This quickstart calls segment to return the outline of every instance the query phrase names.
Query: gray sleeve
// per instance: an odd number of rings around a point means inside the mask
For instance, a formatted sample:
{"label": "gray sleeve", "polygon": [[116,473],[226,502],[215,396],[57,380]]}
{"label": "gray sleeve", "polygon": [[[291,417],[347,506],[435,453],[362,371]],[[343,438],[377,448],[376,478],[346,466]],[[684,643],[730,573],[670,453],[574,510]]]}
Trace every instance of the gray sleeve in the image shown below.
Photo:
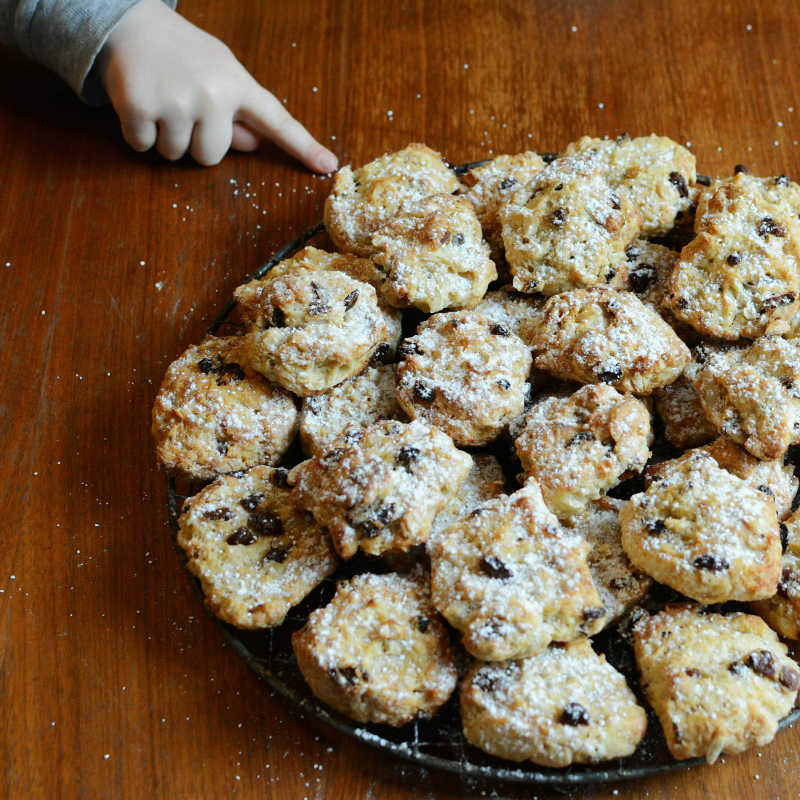
{"label": "gray sleeve", "polygon": [[[140,0],[0,0],[0,42],[15,47],[31,58],[57,73],[86,101],[93,104],[102,102],[106,99],[104,90],[92,71],[95,59],[111,32],[128,9]],[[170,7],[175,8],[177,0],[164,0]]]}

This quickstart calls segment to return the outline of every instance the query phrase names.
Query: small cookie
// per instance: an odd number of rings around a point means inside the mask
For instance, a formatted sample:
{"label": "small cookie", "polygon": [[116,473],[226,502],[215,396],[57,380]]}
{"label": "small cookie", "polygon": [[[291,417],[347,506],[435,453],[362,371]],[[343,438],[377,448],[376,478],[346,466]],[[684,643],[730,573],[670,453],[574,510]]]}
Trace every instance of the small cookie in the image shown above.
{"label": "small cookie", "polygon": [[692,358],[689,350],[672,329],[650,306],[643,303],[633,294],[604,288],[596,288],[588,290],[573,290],[549,299],[543,310],[543,320],[531,342],[536,367],[563,380],[574,380],[583,383],[607,383],[622,391],[645,395],[671,383],[679,376]]}
{"label": "small cookie", "polygon": [[474,312],[502,325],[528,345],[542,319],[542,312],[546,299],[542,296],[533,296],[518,292],[510,286],[488,292],[480,303],[475,307]]}
{"label": "small cookie", "polygon": [[373,722],[399,726],[418,718],[429,718],[446,702],[456,686],[457,670],[446,626],[431,604],[428,581],[419,574],[405,576],[390,574],[362,574],[338,584],[336,594],[329,604],[311,613],[305,627],[292,635],[292,645],[300,671],[316,696],[335,709],[359,722]]}
{"label": "small cookie", "polygon": [[462,641],[466,649],[477,658],[494,661],[539,654],[553,641],[568,641],[600,631],[605,613],[585,562],[589,546],[577,537],[566,533],[545,505],[537,481],[529,480],[522,489],[509,496],[503,495],[484,503],[429,542],[433,604],[455,628],[463,633]]}
{"label": "small cookie", "polygon": [[725,615],[708,612],[694,604],[671,604],[654,616],[643,619],[634,627],[634,650],[643,685],[649,701],[659,718],[669,750],[676,759],[704,757],[712,764],[722,753],[733,754],[770,742],[777,731],[779,720],[791,711],[800,685],[798,666],[787,655],[787,649],[761,619],[750,614],[736,613]]}
{"label": "small cookie", "polygon": [[665,302],[677,318],[689,324],[702,334],[732,340],[743,337],[756,338],[778,319],[789,319],[796,309],[800,282],[800,225],[789,189],[784,192],[777,186],[767,186],[762,180],[742,172],[734,177],[717,182],[701,195],[695,226],[698,235],[684,248],[672,274]]}
{"label": "small cookie", "polygon": [[696,362],[691,361],[680,376],[672,383],[658,390],[655,394],[655,409],[664,426],[664,437],[674,446],[682,450],[705,444],[718,436],[717,429],[707,418],[694,385],[693,380],[699,366]]}
{"label": "small cookie", "polygon": [[625,501],[606,497],[594,501],[581,512],[571,517],[563,523],[568,529],[585,539],[591,547],[587,560],[592,577],[606,612],[605,626],[613,624],[642,601],[649,592],[653,583],[651,578],[633,566],[622,548],[619,520],[619,512]]}
{"label": "small cookie", "polygon": [[599,166],[602,174],[613,188],[626,192],[642,214],[642,236],[661,236],[671,230],[679,219],[691,209],[691,187],[696,179],[696,161],[692,153],[671,139],[654,135],[632,138],[626,134],[613,140],[584,137],[566,147],[564,156],[591,157]]}
{"label": "small cookie", "polygon": [[535,152],[527,151],[518,154],[498,156],[486,163],[471,169],[460,179],[464,187],[462,193],[474,206],[482,227],[484,236],[490,246],[492,260],[496,263],[504,258],[504,252],[502,238],[502,228],[498,212],[513,192],[528,184],[545,165],[541,157]]}
{"label": "small cookie", "polygon": [[342,383],[325,393],[304,399],[299,418],[299,436],[303,451],[307,457],[330,449],[333,441],[352,427],[365,427],[381,419],[403,419],[404,415],[396,400],[395,368],[391,364],[367,368],[358,375]]}
{"label": "small cookie", "polygon": [[386,326],[378,305],[375,291],[370,285],[353,279],[341,272],[289,262],[276,265],[265,278],[242,285],[233,292],[239,311],[250,332],[242,337],[242,354],[250,366],[277,384],[301,396],[321,393],[361,371],[387,336]]}
{"label": "small cookie", "polygon": [[643,469],[650,455],[648,446],[651,438],[649,411],[637,398],[620,394],[610,386],[598,384],[583,387],[568,397],[548,397],[532,406],[525,418],[520,434],[515,442],[515,449],[526,475],[534,477],[539,483],[546,503],[556,515],[563,518],[579,512],[590,502],[615,485],[629,472],[637,472]]}
{"label": "small cookie", "polygon": [[497,278],[496,265],[490,260],[488,246],[483,242],[480,225],[472,205],[466,199],[448,194],[435,194],[424,198],[405,201],[396,215],[373,235],[374,260],[388,275],[381,289],[382,298],[389,305],[402,308],[413,306],[430,314],[447,308],[472,308],[480,302],[490,282]]}
{"label": "small cookie", "polygon": [[605,284],[615,285],[622,278],[615,267],[625,261],[625,249],[638,234],[642,216],[626,195],[613,191],[591,162],[578,159],[557,159],[540,172],[527,187],[516,192],[500,212],[505,253],[513,275],[513,288],[531,294],[540,293],[548,296],[572,289]]}
{"label": "small cookie", "polygon": [[446,432],[456,444],[478,446],[487,444],[497,438],[510,420],[521,414],[524,408],[526,384],[531,364],[530,350],[504,325],[468,311],[437,314],[420,323],[416,335],[405,340],[399,349],[401,359],[397,369],[397,402],[412,419],[422,419]]}
{"label": "small cookie", "polygon": [[646,487],[655,481],[663,479],[675,466],[684,462],[696,453],[704,453],[711,456],[721,468],[744,480],[746,484],[773,499],[779,521],[785,519],[791,512],[791,508],[798,486],[798,481],[791,466],[785,465],[782,460],[762,461],[749,454],[740,446],[726,437],[719,437],[710,443],[692,450],[673,460],[664,462],[648,467],[645,473],[645,483]]}
{"label": "small cookie", "polygon": [[208,607],[224,621],[244,629],[259,629],[280,625],[289,609],[301,601],[314,587],[335,570],[337,562],[327,533],[292,502],[286,479],[286,470],[257,466],[243,474],[222,476],[185,502],[179,521],[178,542],[187,555],[187,568],[200,579]]}
{"label": "small cookie", "polygon": [[707,417],[716,427],[719,432],[737,441],[758,458],[768,460],[782,457],[789,445],[800,442],[800,341],[783,339],[776,336],[763,336],[746,349],[737,348],[710,354],[696,374],[694,384]]}
{"label": "small cookie", "polygon": [[504,493],[506,488],[506,479],[501,464],[495,456],[484,453],[476,453],[473,457],[473,464],[457,495],[439,512],[433,523],[429,540],[468,514],[483,503]]}
{"label": "small cookie", "polygon": [[775,505],[772,499],[721,467],[706,453],[694,451],[691,455],[668,466],[662,479],[652,483],[644,493],[636,494],[620,510],[620,520],[623,548],[634,565],[662,583],[697,601],[710,604],[734,600],[755,600],[774,595],[780,575],[781,547]]}
{"label": "small cookie", "polygon": [[290,478],[297,504],[311,512],[319,523],[329,528],[337,552],[344,558],[351,558],[358,549],[373,555],[396,550],[405,552],[428,538],[434,517],[456,496],[472,465],[472,457],[456,448],[445,433],[419,420],[406,424],[395,421],[382,420],[362,429],[351,429],[332,443],[331,448],[298,465],[291,471]]}
{"label": "small cookie", "polygon": [[562,767],[575,763],[594,763],[627,756],[633,753],[646,730],[647,717],[622,675],[607,662],[604,655],[595,653],[587,639],[582,639],[565,645],[551,646],[540,655],[520,660],[489,664],[475,661],[462,681],[460,691],[461,716],[465,739],[490,754],[515,761],[529,760],[540,765]]}
{"label": "small cookie", "polygon": [[209,336],[201,344],[190,347],[168,367],[152,409],[152,433],[156,442],[158,460],[167,470],[191,479],[208,480],[221,473],[244,469],[259,464],[276,464],[292,444],[297,427],[297,411],[291,394],[271,384],[239,360],[240,337],[217,338]]}
{"label": "small cookie", "polygon": [[796,511],[781,527],[781,536],[784,549],[781,564],[781,575],[776,594],[770,598],[752,603],[753,610],[766,620],[769,625],[782,636],[795,640],[800,639],[800,511]]}
{"label": "small cookie", "polygon": [[420,199],[436,193],[452,193],[459,188],[458,180],[439,154],[423,144],[413,143],[402,150],[384,155],[355,170],[348,166],[341,168],[335,175],[331,192],[324,205],[324,220],[326,229],[337,249],[365,256],[373,254],[372,234],[395,215],[406,199]]}

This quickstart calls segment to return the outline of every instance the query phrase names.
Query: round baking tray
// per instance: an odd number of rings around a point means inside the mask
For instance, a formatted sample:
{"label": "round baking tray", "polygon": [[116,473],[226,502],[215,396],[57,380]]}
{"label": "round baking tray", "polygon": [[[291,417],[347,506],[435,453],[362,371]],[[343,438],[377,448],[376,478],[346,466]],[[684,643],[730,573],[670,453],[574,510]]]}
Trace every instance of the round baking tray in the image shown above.
{"label": "round baking tray", "polygon": [[[301,710],[337,730],[369,745],[422,766],[449,771],[465,777],[532,785],[569,786],[640,778],[689,768],[705,762],[700,758],[677,761],[669,754],[658,720],[646,702],[639,686],[632,648],[617,631],[606,631],[593,638],[593,646],[605,655],[608,661],[625,675],[648,715],[648,731],[637,749],[630,757],[601,763],[557,769],[541,767],[528,762],[516,764],[486,754],[469,744],[463,737],[456,693],[433,719],[415,721],[399,728],[375,724],[359,724],[319,702],[302,679],[291,646],[291,634],[304,625],[310,612],[328,602],[334,594],[337,581],[361,572],[375,569],[374,564],[357,556],[341,566],[335,575],[326,579],[301,603],[292,609],[280,627],[258,632],[240,630],[223,622],[209,613],[229,645],[270,688]],[[324,224],[319,222],[277,251],[248,280],[260,279],[275,265],[324,233]],[[181,502],[199,489],[199,485],[179,485],[170,477],[167,482],[168,511],[173,534],[177,534]],[[209,327],[208,334],[215,334],[226,324],[235,304],[231,297]],[[783,729],[800,719],[800,708],[796,708],[779,724]],[[485,162],[481,161],[452,167],[458,176]],[[200,582],[187,571],[199,594],[203,596]],[[175,541],[175,546],[184,565],[187,557]],[[545,153],[545,161],[554,157]]]}

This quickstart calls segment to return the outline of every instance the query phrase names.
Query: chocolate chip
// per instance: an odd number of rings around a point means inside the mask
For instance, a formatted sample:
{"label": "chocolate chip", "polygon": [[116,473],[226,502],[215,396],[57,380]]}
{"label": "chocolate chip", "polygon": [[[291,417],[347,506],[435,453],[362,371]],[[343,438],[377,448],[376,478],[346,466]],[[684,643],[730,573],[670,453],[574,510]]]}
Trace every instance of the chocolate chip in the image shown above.
{"label": "chocolate chip", "polygon": [[529,294],[538,294],[538,283],[535,281],[529,281],[526,285],[525,292]]}
{"label": "chocolate chip", "polygon": [[222,364],[220,370],[220,374],[228,376],[237,381],[243,380],[246,376],[240,364],[233,362]]}
{"label": "chocolate chip", "polygon": [[271,478],[274,485],[281,488],[289,488],[288,479],[289,470],[285,468],[275,468],[272,473]]}
{"label": "chocolate chip", "polygon": [[388,503],[388,504],[379,508],[375,515],[376,520],[385,526],[394,521],[397,517],[396,507],[394,503]]}
{"label": "chocolate chip", "polygon": [[285,314],[282,308],[273,305],[271,317],[271,327],[284,327],[286,322]]}
{"label": "chocolate chip", "polygon": [[397,349],[398,356],[404,357],[412,355],[423,355],[424,353],[417,343],[412,341],[403,341]]}
{"label": "chocolate chip", "polygon": [[359,296],[359,291],[356,289],[347,294],[343,301],[344,303],[345,311],[349,311],[353,307],[357,301]]}
{"label": "chocolate chip", "polygon": [[416,619],[416,624],[417,628],[421,633],[425,633],[429,630],[430,624],[430,619],[424,616],[418,616]]}
{"label": "chocolate chip", "polygon": [[795,294],[791,292],[780,295],[772,296],[764,300],[762,307],[759,312],[762,314],[779,307],[793,303],[795,300]]}
{"label": "chocolate chip", "polygon": [[584,609],[583,614],[583,619],[588,622],[604,617],[606,613],[606,610],[604,606],[600,606],[596,607],[592,607]]}
{"label": "chocolate chip", "polygon": [[225,507],[219,507],[219,508],[208,510],[203,513],[203,518],[210,520],[222,520],[226,521],[231,519],[232,514],[229,508]]}
{"label": "chocolate chip", "polygon": [[771,235],[781,238],[786,236],[786,232],[784,228],[772,218],[767,216],[760,220],[757,226],[757,233],[764,238],[766,238]]}
{"label": "chocolate chip", "polygon": [[457,233],[453,235],[452,240],[453,245],[460,246],[464,244],[465,238],[462,233]]}
{"label": "chocolate chip", "polygon": [[573,436],[566,444],[565,447],[570,447],[583,442],[595,441],[595,435],[590,431],[581,431]]}
{"label": "chocolate chip", "polygon": [[750,169],[746,165],[742,164],[736,164],[734,167],[734,174],[752,174]]}
{"label": "chocolate chip", "polygon": [[784,567],[782,570],[781,577],[777,586],[777,594],[784,596],[788,596],[790,587],[792,582],[796,581],[798,577],[790,567]]}
{"label": "chocolate chip", "polygon": [[411,472],[411,465],[417,461],[421,452],[419,448],[411,446],[405,445],[400,448],[395,459],[395,465],[403,465],[408,472]]}
{"label": "chocolate chip", "polygon": [[277,562],[278,563],[283,563],[286,559],[288,555],[288,549],[281,547],[273,547],[264,555],[264,560]]}
{"label": "chocolate chip", "polygon": [[633,244],[627,247],[625,251],[626,257],[629,262],[635,261],[641,254],[640,248],[637,245]]}
{"label": "chocolate chip", "polygon": [[497,678],[486,672],[480,671],[475,676],[473,680],[474,683],[482,692],[489,693],[493,692],[496,687],[497,682]]}
{"label": "chocolate chip", "polygon": [[632,290],[638,294],[642,294],[650,287],[657,277],[657,271],[653,265],[646,263],[642,263],[629,273],[629,284]]}
{"label": "chocolate chip", "polygon": [[264,500],[264,495],[261,493],[254,493],[240,500],[240,504],[246,511],[253,512]]}
{"label": "chocolate chip", "polygon": [[700,185],[706,186],[710,186],[712,182],[710,177],[702,175],[696,175],[696,183]]}
{"label": "chocolate chip", "polygon": [[494,556],[490,555],[481,559],[479,566],[482,572],[489,577],[495,579],[506,580],[511,578],[513,574],[504,563],[505,562]]}
{"label": "chocolate chip", "polygon": [[788,187],[790,182],[788,176],[783,173],[776,177],[775,182],[776,185],[784,187]]}
{"label": "chocolate chip", "polygon": [[604,383],[618,383],[622,378],[622,371],[620,365],[612,365],[596,371],[596,376],[598,380]]}
{"label": "chocolate chip", "polygon": [[561,191],[563,188],[563,183],[559,183],[554,187],[554,191]]}
{"label": "chocolate chip", "polygon": [[767,678],[774,679],[776,675],[776,665],[773,653],[767,650],[758,650],[750,653],[743,662],[757,674]]}
{"label": "chocolate chip", "polygon": [[613,590],[617,591],[621,590],[625,588],[630,584],[630,580],[625,577],[613,577],[609,582],[609,588]]}
{"label": "chocolate chip", "polygon": [[510,389],[510,383],[507,379],[503,378],[498,378],[495,382],[501,389],[506,390]]}
{"label": "chocolate chip", "polygon": [[604,277],[606,282],[608,283],[609,282],[615,277],[616,273],[616,269],[612,268],[609,268]]}
{"label": "chocolate chip", "polygon": [[282,535],[284,531],[282,520],[277,514],[265,509],[251,514],[249,518],[249,524],[254,531],[260,536],[269,537],[273,537]]}
{"label": "chocolate chip", "polygon": [[559,718],[559,723],[572,726],[587,725],[590,723],[590,717],[588,712],[581,704],[574,702],[570,702],[563,710]]}
{"label": "chocolate chip", "polygon": [[780,538],[782,553],[786,552],[788,548],[788,528],[784,522],[779,523]]}
{"label": "chocolate chip", "polygon": [[499,190],[505,190],[516,184],[516,179],[509,177],[505,177],[499,184]]}
{"label": "chocolate chip", "polygon": [[308,313],[311,315],[317,315],[330,312],[331,308],[323,292],[317,284],[312,281],[310,285],[313,296],[312,300],[308,307]]}
{"label": "chocolate chip", "polygon": [[688,188],[686,179],[681,173],[674,171],[669,174],[668,178],[669,182],[673,184],[677,190],[680,197],[684,198],[688,197]]}
{"label": "chocolate chip", "polygon": [[391,345],[385,342],[378,345],[378,346],[373,353],[370,359],[370,364],[375,365],[392,363]]}
{"label": "chocolate chip", "polygon": [[567,211],[562,208],[557,208],[551,216],[551,221],[553,225],[557,227],[561,227],[564,223],[566,219],[567,215]]}
{"label": "chocolate chip", "polygon": [[216,448],[219,454],[223,456],[227,454],[229,447],[229,442],[219,439],[218,438]]}
{"label": "chocolate chip", "polygon": [[343,667],[335,668],[333,667],[328,670],[330,676],[338,683],[343,683],[351,685],[357,684],[358,676],[354,667]]}
{"label": "chocolate chip", "polygon": [[490,330],[492,334],[497,336],[506,337],[510,336],[510,330],[500,323],[496,323],[491,326]]}
{"label": "chocolate chip", "polygon": [[653,519],[645,522],[645,528],[649,534],[659,535],[668,529],[663,519]]}
{"label": "chocolate chip", "polygon": [[421,381],[416,381],[413,388],[413,395],[419,400],[426,403],[434,400],[435,394],[435,390],[431,387],[428,386]]}
{"label": "chocolate chip", "polygon": [[678,307],[682,310],[686,310],[688,308],[689,304],[687,300],[683,298],[680,298],[677,302]]}
{"label": "chocolate chip", "polygon": [[728,265],[733,266],[738,265],[741,261],[741,256],[739,252],[733,252],[728,255],[726,260]]}
{"label": "chocolate chip", "polygon": [[730,565],[728,561],[723,557],[710,554],[704,554],[694,559],[693,566],[698,569],[703,569],[715,572],[723,571],[729,569]]}
{"label": "chocolate chip", "polygon": [[368,520],[361,523],[359,530],[359,538],[374,539],[380,534],[382,529],[373,521]]}
{"label": "chocolate chip", "polygon": [[688,677],[697,677],[701,675],[700,670],[693,668],[686,668],[684,671]]}
{"label": "chocolate chip", "polygon": [[245,527],[240,527],[227,537],[226,542],[230,545],[251,545],[257,541],[257,535]]}
{"label": "chocolate chip", "polygon": [[204,374],[208,374],[213,368],[213,361],[208,358],[202,358],[197,364],[199,370]]}
{"label": "chocolate chip", "polygon": [[800,673],[799,673],[788,665],[782,668],[780,673],[779,680],[780,684],[792,691],[796,691],[800,685]]}
{"label": "chocolate chip", "polygon": [[611,204],[612,209],[617,210],[621,209],[620,201],[620,197],[616,193],[612,192],[608,195],[610,206]]}
{"label": "chocolate chip", "polygon": [[757,490],[773,498],[775,497],[774,493],[770,487],[766,485],[758,485]]}

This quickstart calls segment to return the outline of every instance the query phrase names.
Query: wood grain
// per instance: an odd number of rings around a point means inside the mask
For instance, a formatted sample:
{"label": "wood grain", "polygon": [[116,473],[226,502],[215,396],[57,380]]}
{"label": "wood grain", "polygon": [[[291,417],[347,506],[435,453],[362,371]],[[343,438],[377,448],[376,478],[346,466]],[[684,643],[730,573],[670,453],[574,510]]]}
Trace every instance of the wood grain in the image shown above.
{"label": "wood grain", "polygon": [[[2,797],[168,797],[366,798],[551,797],[553,793],[471,783],[403,764],[301,718],[263,688],[222,641],[203,612],[174,552],[167,526],[163,476],[156,470],[149,435],[149,409],[166,364],[199,336],[227,295],[279,245],[319,218],[329,180],[312,176],[272,147],[250,156],[234,154],[213,170],[134,154],[122,143],[112,112],[84,107],[57,80],[14,54],[0,53],[0,258],[2,364],[0,493],[4,523],[0,560],[0,761],[4,770]],[[360,163],[412,141],[426,141],[455,163],[527,148],[552,151],[583,134],[661,133],[691,144],[702,173],[727,173],[740,161],[761,173],[800,176],[796,44],[800,37],[800,5],[790,0],[581,0],[452,2],[182,0],[183,14],[226,41],[246,66],[346,162]],[[768,747],[714,766],[623,785],[587,788],[572,797],[788,798],[797,796],[800,731],[792,729]]]}

